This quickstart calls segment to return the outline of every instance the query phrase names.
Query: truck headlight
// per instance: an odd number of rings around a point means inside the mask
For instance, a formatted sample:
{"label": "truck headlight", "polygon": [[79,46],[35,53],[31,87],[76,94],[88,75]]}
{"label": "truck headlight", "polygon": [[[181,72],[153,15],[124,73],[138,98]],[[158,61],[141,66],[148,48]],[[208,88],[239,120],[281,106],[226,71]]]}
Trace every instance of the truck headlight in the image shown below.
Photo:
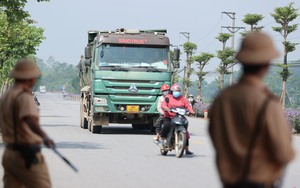
{"label": "truck headlight", "polygon": [[107,99],[106,98],[94,97],[93,102],[94,105],[107,105]]}
{"label": "truck headlight", "polygon": [[95,111],[100,112],[104,111],[108,111],[108,107],[98,106],[96,108],[95,106]]}

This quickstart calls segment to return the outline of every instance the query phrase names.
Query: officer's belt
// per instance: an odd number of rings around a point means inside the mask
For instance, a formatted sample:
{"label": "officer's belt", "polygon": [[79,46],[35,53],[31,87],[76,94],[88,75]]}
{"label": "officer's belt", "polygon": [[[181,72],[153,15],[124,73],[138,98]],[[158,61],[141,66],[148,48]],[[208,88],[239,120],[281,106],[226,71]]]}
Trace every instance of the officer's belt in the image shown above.
{"label": "officer's belt", "polygon": [[16,151],[19,151],[23,149],[32,149],[36,152],[40,152],[41,150],[41,146],[37,144],[6,144],[6,148],[9,149]]}

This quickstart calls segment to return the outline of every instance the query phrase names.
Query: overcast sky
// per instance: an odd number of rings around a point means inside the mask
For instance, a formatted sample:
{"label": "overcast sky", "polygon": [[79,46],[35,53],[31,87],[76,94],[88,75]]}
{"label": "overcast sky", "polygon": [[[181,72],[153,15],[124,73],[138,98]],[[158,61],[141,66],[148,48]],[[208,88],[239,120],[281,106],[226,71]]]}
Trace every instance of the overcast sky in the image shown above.
{"label": "overcast sky", "polygon": [[[265,18],[258,24],[265,27],[264,31],[270,34],[276,43],[278,50],[282,51],[283,48],[281,44],[282,36],[271,29],[272,26],[278,26],[269,14],[274,12],[274,8],[284,6],[293,1],[281,0],[210,0],[206,1],[196,0],[186,0],[182,1],[176,0],[171,1],[163,0],[152,0],[148,1],[138,0],[108,0],[104,1],[96,0],[50,0],[50,2],[41,2],[39,3],[35,0],[29,0],[25,9],[31,14],[32,18],[38,22],[37,26],[44,28],[45,30],[44,34],[46,38],[41,45],[37,54],[39,58],[47,60],[51,55],[58,61],[77,65],[87,43],[87,30],[110,30],[118,28],[139,29],[167,29],[172,44],[176,45],[180,45],[186,42],[187,38],[179,32],[190,32],[190,42],[197,44],[198,49],[195,55],[199,55],[201,51],[215,53],[216,50],[221,50],[222,44],[214,38],[221,32],[230,32],[226,29],[221,29],[222,26],[232,26],[232,19],[222,12],[236,12],[236,27],[248,27],[241,21],[246,13],[257,13],[262,14]],[[287,38],[293,42],[300,43],[300,25],[298,29]],[[289,60],[296,60],[300,59],[300,45],[298,45],[296,51],[289,54]],[[240,33],[235,33],[235,49],[239,48],[240,40]],[[210,63],[209,69],[213,69],[219,64],[219,60],[215,58]],[[294,7],[299,8],[300,4],[299,0],[295,0]],[[300,23],[300,16],[293,22],[293,24]],[[231,40],[227,43],[230,47]]]}

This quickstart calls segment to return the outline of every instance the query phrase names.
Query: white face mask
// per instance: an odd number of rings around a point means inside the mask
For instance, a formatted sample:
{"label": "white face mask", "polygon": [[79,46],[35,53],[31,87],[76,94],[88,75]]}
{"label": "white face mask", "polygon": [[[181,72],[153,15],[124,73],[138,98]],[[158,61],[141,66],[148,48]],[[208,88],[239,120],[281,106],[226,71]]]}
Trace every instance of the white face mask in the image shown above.
{"label": "white face mask", "polygon": [[165,97],[168,93],[169,95],[169,91],[164,91],[162,93]]}

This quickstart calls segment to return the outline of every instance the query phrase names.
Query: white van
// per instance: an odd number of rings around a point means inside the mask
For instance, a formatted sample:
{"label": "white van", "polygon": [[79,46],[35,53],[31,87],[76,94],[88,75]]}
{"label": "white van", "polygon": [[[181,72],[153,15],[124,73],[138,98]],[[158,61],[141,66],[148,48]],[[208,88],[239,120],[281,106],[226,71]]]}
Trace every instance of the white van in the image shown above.
{"label": "white van", "polygon": [[40,86],[40,93],[46,93],[46,87],[44,86]]}

